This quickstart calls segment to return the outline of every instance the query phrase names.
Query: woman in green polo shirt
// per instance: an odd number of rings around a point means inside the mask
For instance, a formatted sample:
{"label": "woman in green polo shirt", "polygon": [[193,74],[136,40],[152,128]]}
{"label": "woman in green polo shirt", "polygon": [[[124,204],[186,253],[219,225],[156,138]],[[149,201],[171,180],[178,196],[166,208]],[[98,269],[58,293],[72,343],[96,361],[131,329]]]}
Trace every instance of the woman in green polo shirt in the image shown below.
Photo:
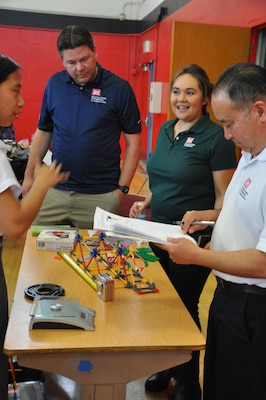
{"label": "woman in green polo shirt", "polygon": [[[170,93],[170,104],[176,119],[165,122],[160,129],[155,149],[148,160],[147,167],[149,178],[150,193],[142,205],[142,209],[150,207],[152,221],[173,224],[177,219],[181,221],[185,212],[193,209],[202,210],[214,208],[221,208],[225,191],[236,167],[236,156],[234,144],[225,139],[222,127],[210,120],[207,108],[211,95],[212,85],[205,71],[197,65],[191,64],[178,71],[171,82]],[[158,248],[151,243],[152,248],[176,290],[196,323],[200,327],[198,308],[199,298],[209,274],[209,269],[194,265],[188,267],[180,264],[176,264],[169,258],[168,253]],[[171,377],[175,377],[176,385],[168,400],[201,400],[201,390],[199,382],[199,352],[193,352],[192,360],[186,364],[162,371],[149,377],[145,384],[146,389],[151,392],[161,391],[167,388]],[[194,239],[199,243],[200,235],[205,235],[210,238],[212,228],[208,227],[193,234]],[[130,210],[130,216],[134,218],[139,211],[138,204],[134,203]]]}

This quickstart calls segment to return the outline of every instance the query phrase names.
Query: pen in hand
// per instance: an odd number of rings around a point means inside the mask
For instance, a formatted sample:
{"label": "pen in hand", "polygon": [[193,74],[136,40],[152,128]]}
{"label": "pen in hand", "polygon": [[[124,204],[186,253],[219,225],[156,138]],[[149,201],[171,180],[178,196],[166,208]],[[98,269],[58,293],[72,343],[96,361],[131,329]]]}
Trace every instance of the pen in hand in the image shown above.
{"label": "pen in hand", "polygon": [[[214,227],[213,226],[215,225],[215,221],[195,221],[190,224],[192,225],[206,225]],[[174,224],[177,225],[184,225],[184,222],[182,221],[175,221]]]}

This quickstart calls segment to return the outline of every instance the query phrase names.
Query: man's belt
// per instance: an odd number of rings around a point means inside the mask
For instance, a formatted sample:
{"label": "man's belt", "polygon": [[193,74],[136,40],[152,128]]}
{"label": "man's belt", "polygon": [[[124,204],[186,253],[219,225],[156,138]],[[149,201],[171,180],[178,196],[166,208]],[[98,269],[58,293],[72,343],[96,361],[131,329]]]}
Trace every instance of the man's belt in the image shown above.
{"label": "man's belt", "polygon": [[232,291],[236,291],[244,293],[260,295],[266,295],[266,288],[264,288],[254,285],[244,284],[240,284],[227,281],[217,276],[216,275],[216,279],[219,287],[228,290]]}

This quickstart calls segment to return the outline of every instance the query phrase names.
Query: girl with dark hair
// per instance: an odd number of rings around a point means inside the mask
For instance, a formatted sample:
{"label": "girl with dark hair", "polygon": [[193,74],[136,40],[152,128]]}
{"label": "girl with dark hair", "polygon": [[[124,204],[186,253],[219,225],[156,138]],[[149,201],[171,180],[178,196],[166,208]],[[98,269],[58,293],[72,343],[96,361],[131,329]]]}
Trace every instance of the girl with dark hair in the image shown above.
{"label": "girl with dark hair", "polygon": [[[0,297],[1,295],[0,304],[0,400],[8,400],[8,365],[7,358],[3,351],[4,341],[8,318],[8,302],[7,291],[2,262],[2,252],[3,234],[13,239],[18,239],[30,225],[37,214],[48,189],[59,181],[68,179],[69,173],[61,172],[61,165],[57,166],[55,161],[49,168],[44,165],[36,171],[34,184],[26,197],[19,201],[18,198],[21,193],[21,188],[7,159],[5,146],[0,140]],[[21,112],[24,102],[20,92],[22,84],[21,81],[21,67],[14,61],[10,58],[0,54],[0,134],[3,127],[10,126]]]}

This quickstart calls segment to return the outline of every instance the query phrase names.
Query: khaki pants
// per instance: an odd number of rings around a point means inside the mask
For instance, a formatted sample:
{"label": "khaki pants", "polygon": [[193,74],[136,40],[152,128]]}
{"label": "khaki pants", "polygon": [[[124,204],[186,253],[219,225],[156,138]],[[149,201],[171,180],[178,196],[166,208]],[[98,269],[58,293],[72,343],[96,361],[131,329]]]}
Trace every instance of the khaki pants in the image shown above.
{"label": "khaki pants", "polygon": [[95,210],[97,206],[109,212],[116,212],[119,206],[119,202],[116,191],[102,194],[86,194],[69,191],[58,190],[53,188],[50,188],[44,200],[38,215],[32,225],[38,225],[45,226],[69,224],[70,225],[82,229],[92,229]]}

